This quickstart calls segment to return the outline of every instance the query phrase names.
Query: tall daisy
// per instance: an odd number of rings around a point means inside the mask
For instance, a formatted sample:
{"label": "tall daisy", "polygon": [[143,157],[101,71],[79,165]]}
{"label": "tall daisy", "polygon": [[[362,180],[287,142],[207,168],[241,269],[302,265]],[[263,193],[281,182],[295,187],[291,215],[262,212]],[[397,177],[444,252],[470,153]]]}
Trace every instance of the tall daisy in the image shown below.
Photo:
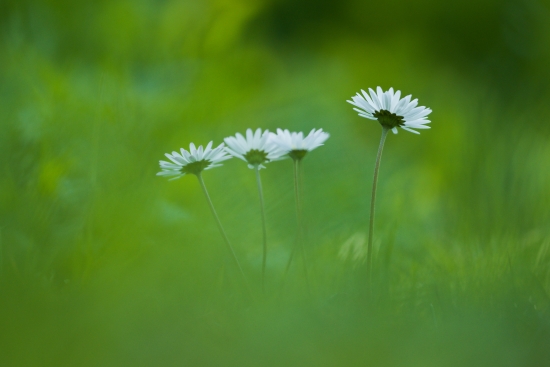
{"label": "tall daisy", "polygon": [[[291,132],[288,130],[277,129],[277,134],[271,133],[270,140],[274,143],[292,159],[294,164],[294,176],[295,198],[298,227],[298,231],[297,242],[300,246],[304,263],[304,269],[307,283],[309,283],[308,278],[306,254],[303,237],[303,229],[302,208],[300,196],[302,190],[301,179],[301,162],[307,153],[319,147],[328,139],[330,135],[321,129],[313,129],[305,138],[303,132]],[[291,264],[295,252],[296,246],[292,251],[287,264],[286,273]]]}
{"label": "tall daisy", "polygon": [[204,149],[202,145],[197,148],[192,142],[189,151],[181,148],[179,153],[174,151],[170,154],[166,152],[165,156],[171,161],[158,161],[162,170],[156,174],[159,176],[170,177],[170,180],[178,179],[188,174],[195,175],[199,182],[221,234],[228,248],[230,253],[242,276],[249,291],[248,281],[232,246],[222,225],[203,180],[202,176],[202,172],[213,168],[221,166],[221,162],[233,158],[225,152],[223,143],[212,150],[212,141]]}
{"label": "tall daisy", "polygon": [[423,106],[418,106],[418,99],[411,100],[411,95],[401,98],[401,91],[394,92],[393,87],[385,92],[378,86],[376,92],[369,88],[369,94],[362,90],[362,94],[357,93],[352,99],[347,101],[355,106],[354,110],[358,112],[360,116],[369,119],[378,121],[382,127],[382,133],[376,160],[375,166],[371,200],[368,244],[367,251],[368,281],[370,282],[372,271],[372,249],[375,209],[375,203],[378,175],[381,157],[384,144],[388,131],[392,130],[396,135],[399,127],[412,133],[419,134],[415,129],[429,129],[427,117],[432,111],[431,109]]}
{"label": "tall daisy", "polygon": [[386,129],[391,129],[396,135],[398,131],[397,126],[416,134],[420,134],[413,129],[430,129],[427,124],[431,122],[425,118],[433,111],[423,106],[418,106],[418,99],[411,100],[412,96],[410,95],[400,99],[401,91],[394,92],[393,87],[384,93],[380,87],[377,87],[377,92],[369,88],[370,96],[364,90],[352,97],[352,101],[346,101],[355,106],[354,110],[358,112],[360,116],[372,120],[376,120]]}
{"label": "tall daisy", "polygon": [[262,289],[265,293],[265,274],[267,259],[267,235],[264,198],[260,175],[260,169],[264,168],[267,163],[284,158],[285,152],[279,149],[277,145],[270,141],[270,134],[268,130],[263,131],[259,128],[254,132],[248,128],[246,132],[246,137],[238,133],[234,136],[223,139],[227,145],[225,151],[231,155],[248,163],[248,167],[255,170],[260,202],[263,234],[262,278]]}

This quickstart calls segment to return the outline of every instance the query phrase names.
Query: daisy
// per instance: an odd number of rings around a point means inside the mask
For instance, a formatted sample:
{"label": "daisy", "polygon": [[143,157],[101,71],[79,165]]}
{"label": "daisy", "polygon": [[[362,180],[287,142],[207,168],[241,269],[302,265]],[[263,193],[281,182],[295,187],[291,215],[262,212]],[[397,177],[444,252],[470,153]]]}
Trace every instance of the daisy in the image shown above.
{"label": "daisy", "polygon": [[230,253],[243,278],[249,294],[252,295],[249,287],[247,278],[243,270],[218,216],[204,182],[202,175],[202,171],[221,166],[220,163],[231,158],[225,151],[223,143],[212,150],[212,140],[204,149],[202,145],[197,148],[191,142],[189,152],[181,147],[180,153],[174,151],[172,154],[166,153],[165,155],[172,162],[160,161],[161,171],[157,173],[157,176],[171,177],[170,181],[177,179],[187,174],[191,174],[196,176],[203,192],[206,198],[219,230]]}
{"label": "daisy", "polygon": [[369,88],[370,95],[362,90],[362,95],[358,93],[352,97],[352,101],[346,101],[357,107],[353,109],[359,113],[359,116],[378,121],[382,127],[382,134],[379,145],[375,166],[373,183],[371,197],[369,231],[367,250],[368,284],[370,287],[372,274],[372,249],[375,213],[375,203],[378,175],[383,148],[385,140],[390,129],[397,134],[397,126],[409,131],[418,134],[420,133],[413,129],[429,129],[427,117],[432,111],[432,110],[423,106],[418,106],[418,99],[411,100],[411,94],[400,99],[401,91],[394,92],[393,87],[384,93],[379,86],[376,92]]}
{"label": "daisy", "polygon": [[257,184],[259,196],[262,222],[263,236],[262,277],[262,290],[265,294],[265,277],[267,258],[267,236],[265,208],[262,185],[260,175],[260,169],[265,168],[264,164],[275,160],[284,159],[286,152],[280,150],[277,145],[270,141],[270,134],[268,130],[263,131],[259,128],[254,132],[248,128],[246,132],[246,138],[238,132],[235,136],[228,137],[224,139],[227,146],[225,149],[227,153],[248,163],[248,167],[255,170]]}
{"label": "daisy", "polygon": [[224,140],[227,145],[225,151],[234,157],[238,158],[248,163],[248,167],[252,169],[258,169],[265,168],[264,164],[275,160],[284,159],[285,152],[281,151],[277,145],[270,141],[270,134],[268,130],[263,131],[259,127],[254,133],[251,129],[247,129],[246,134],[246,138],[238,132],[235,136],[225,138]]}
{"label": "daisy", "polygon": [[271,133],[270,140],[275,144],[290,157],[295,160],[301,160],[308,152],[313,150],[322,145],[328,139],[330,135],[321,129],[314,129],[304,138],[303,132],[291,132],[288,130],[277,129],[277,134]]}
{"label": "daisy", "polygon": [[199,175],[204,170],[208,170],[222,165],[220,163],[231,158],[225,151],[223,143],[211,150],[213,142],[211,141],[204,149],[202,145],[197,148],[191,142],[189,152],[181,147],[180,153],[174,151],[172,154],[166,153],[165,156],[172,162],[162,161],[158,161],[162,170],[156,174],[159,176],[171,177],[171,181],[177,179],[187,174]]}
{"label": "daisy", "polygon": [[397,135],[397,126],[416,134],[420,134],[415,129],[430,129],[427,125],[430,121],[425,118],[433,111],[423,106],[418,106],[418,99],[411,100],[411,94],[405,97],[400,99],[401,91],[394,92],[393,87],[384,93],[380,87],[377,87],[377,92],[369,88],[370,95],[361,89],[362,95],[358,93],[352,97],[352,101],[346,101],[357,107],[353,109],[358,112],[359,116],[378,121],[384,127],[390,129]]}
{"label": "daisy", "polygon": [[298,228],[297,239],[288,260],[285,272],[285,279],[298,246],[300,248],[304,265],[306,284],[309,291],[309,284],[307,266],[306,254],[303,235],[303,230],[302,209],[300,195],[302,191],[300,178],[301,174],[301,161],[309,151],[311,151],[322,145],[328,139],[330,135],[321,129],[314,129],[304,138],[303,132],[291,132],[288,130],[277,129],[277,134],[271,134],[271,141],[275,144],[290,157],[294,160],[294,184],[297,224]]}

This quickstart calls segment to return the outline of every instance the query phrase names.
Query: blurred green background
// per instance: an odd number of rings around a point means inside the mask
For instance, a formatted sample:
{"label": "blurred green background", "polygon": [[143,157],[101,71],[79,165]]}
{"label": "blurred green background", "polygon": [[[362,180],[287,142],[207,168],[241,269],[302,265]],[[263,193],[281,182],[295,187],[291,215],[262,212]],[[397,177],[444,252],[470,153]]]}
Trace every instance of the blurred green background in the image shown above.
{"label": "blurred green background", "polygon": [[[219,0],[1,0],[0,15],[0,366],[15,366],[543,366],[550,363],[550,3],[542,0],[411,1]],[[304,207],[312,289],[308,294],[299,257],[283,283],[284,270],[296,231],[291,161],[275,162],[262,171],[267,209],[269,250],[267,295],[260,293],[261,231],[255,177],[242,161],[232,160],[203,176],[256,295],[254,303],[246,296],[194,176],[171,182],[155,176],[164,153],[195,144],[220,143],[224,137],[249,128],[286,128],[296,131],[323,128],[332,138],[304,159]],[[364,261],[370,190],[380,127],[376,122],[360,118],[345,101],[361,89],[379,86],[399,89],[432,109],[432,128],[418,136],[401,130],[387,140],[380,173],[375,240],[375,282],[369,299]]]}

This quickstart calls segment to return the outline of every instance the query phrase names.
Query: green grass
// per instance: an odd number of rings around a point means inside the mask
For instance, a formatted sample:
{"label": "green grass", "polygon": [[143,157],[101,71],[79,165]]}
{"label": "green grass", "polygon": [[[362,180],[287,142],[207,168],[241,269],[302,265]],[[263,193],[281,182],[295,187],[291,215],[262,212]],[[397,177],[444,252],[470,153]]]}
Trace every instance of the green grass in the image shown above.
{"label": "green grass", "polygon": [[[550,364],[550,193],[548,103],[548,32],[541,5],[503,5],[496,2],[466,3],[451,11],[433,0],[395,8],[393,28],[381,33],[383,15],[365,24],[359,15],[369,9],[385,15],[383,6],[347,0],[338,12],[322,1],[308,17],[299,9],[312,7],[274,1],[259,2],[99,1],[94,7],[68,1],[5,1],[0,10],[0,366],[502,366],[544,366]],[[202,176],[251,284],[256,300],[249,299],[194,176],[171,182],[155,176],[164,153],[195,144],[216,143],[248,127],[307,131],[319,127],[332,134],[327,143],[304,158],[304,212],[312,293],[307,292],[301,260],[298,256],[283,284],[283,275],[296,233],[292,161],[273,162],[261,173],[267,213],[268,253],[266,296],[261,293],[262,231],[254,172],[235,159]],[[374,240],[374,277],[371,297],[367,293],[365,255],[372,174],[380,129],[375,122],[358,117],[345,101],[361,89],[378,86],[399,88],[432,109],[432,128],[417,136],[404,131],[388,137],[381,163]],[[416,13],[420,23],[407,19]]]}

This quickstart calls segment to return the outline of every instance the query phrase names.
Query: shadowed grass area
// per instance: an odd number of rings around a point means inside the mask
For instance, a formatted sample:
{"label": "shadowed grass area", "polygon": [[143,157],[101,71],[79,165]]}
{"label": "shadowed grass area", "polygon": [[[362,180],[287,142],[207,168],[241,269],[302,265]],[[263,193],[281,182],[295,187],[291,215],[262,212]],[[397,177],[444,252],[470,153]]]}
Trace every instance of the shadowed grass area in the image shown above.
{"label": "shadowed grass area", "polygon": [[[549,90],[548,5],[538,1],[468,2],[447,6],[435,1],[375,3],[348,0],[340,3],[300,1],[101,1],[90,4],[62,1],[6,1],[0,7],[0,365],[12,366],[412,366],[543,366],[550,360],[550,199]],[[297,235],[292,160],[270,163],[262,173],[267,218],[268,248],[265,297],[261,293],[262,229],[254,172],[236,158],[202,176],[256,297],[251,300],[227,251],[195,177],[169,181],[155,176],[164,153],[194,144],[221,143],[224,137],[256,127],[300,131],[322,128],[332,136],[303,160],[303,210],[311,296],[307,290],[301,259],[297,256],[285,280],[283,274]],[[359,90],[377,86],[398,88],[432,110],[432,128],[418,136],[402,131],[387,138],[380,171],[374,239],[373,295],[367,295],[365,259],[371,184],[380,127],[376,122],[360,118],[345,101]]]}

